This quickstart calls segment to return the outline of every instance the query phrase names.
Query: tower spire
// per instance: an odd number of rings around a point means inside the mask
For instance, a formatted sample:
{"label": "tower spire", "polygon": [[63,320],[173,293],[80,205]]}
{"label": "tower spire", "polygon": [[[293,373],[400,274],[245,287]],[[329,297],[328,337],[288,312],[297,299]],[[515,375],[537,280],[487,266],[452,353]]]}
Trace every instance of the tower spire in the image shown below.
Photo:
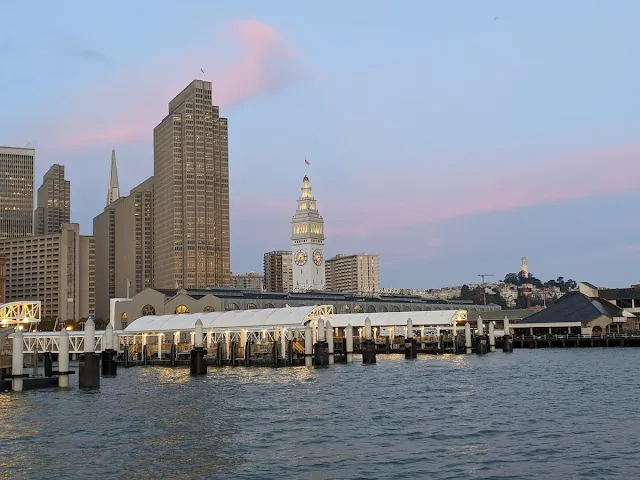
{"label": "tower spire", "polygon": [[118,179],[117,169],[116,158],[115,150],[112,150],[111,160],[110,175],[106,205],[108,206],[120,198],[119,184]]}

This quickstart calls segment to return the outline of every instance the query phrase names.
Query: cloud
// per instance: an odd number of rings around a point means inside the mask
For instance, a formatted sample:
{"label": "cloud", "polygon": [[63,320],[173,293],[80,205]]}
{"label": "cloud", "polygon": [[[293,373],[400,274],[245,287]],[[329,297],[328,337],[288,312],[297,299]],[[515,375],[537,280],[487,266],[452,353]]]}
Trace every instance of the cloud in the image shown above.
{"label": "cloud", "polygon": [[[112,74],[100,81],[70,94],[64,99],[65,105],[74,105],[44,128],[41,137],[46,148],[58,154],[105,146],[113,147],[120,143],[143,139],[150,140],[154,128],[166,114],[168,102],[195,78],[213,81],[213,103],[224,108],[239,104],[248,99],[279,92],[301,78],[302,72],[296,63],[296,55],[286,44],[280,33],[273,26],[254,20],[241,20],[232,24],[230,29],[208,45],[205,50],[195,52],[190,56],[162,57]],[[76,53],[86,59],[100,59],[102,54],[93,50],[83,50]],[[238,51],[234,58],[212,52],[221,52]]]}

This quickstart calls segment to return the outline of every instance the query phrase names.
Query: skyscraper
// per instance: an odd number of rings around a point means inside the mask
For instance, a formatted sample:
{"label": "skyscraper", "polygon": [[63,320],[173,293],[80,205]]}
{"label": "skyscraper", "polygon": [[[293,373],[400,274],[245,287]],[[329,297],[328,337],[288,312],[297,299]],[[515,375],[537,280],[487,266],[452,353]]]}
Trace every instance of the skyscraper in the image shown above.
{"label": "skyscraper", "polygon": [[63,165],[54,164],[47,172],[44,176],[42,185],[37,189],[37,207],[34,214],[34,235],[42,235],[59,232],[63,223],[70,223],[70,181],[65,180],[65,170]]}
{"label": "skyscraper", "polygon": [[326,261],[326,289],[331,291],[340,292],[347,292],[355,294],[375,294],[380,292],[379,277],[379,254],[374,254],[360,253],[362,254],[344,255],[338,255]]}
{"label": "skyscraper", "polygon": [[112,150],[110,172],[110,176],[107,196],[106,207],[120,198],[120,194],[118,177],[115,150]]}
{"label": "skyscraper", "polygon": [[35,150],[26,148],[0,147],[0,207],[0,239],[29,236],[33,235],[34,185],[34,172]]}
{"label": "skyscraper", "polygon": [[230,285],[229,173],[228,168],[228,138],[227,119],[219,117],[219,107],[212,105],[212,86],[210,82],[195,80],[169,103],[169,114],[154,130],[154,287],[159,288],[198,288]]}

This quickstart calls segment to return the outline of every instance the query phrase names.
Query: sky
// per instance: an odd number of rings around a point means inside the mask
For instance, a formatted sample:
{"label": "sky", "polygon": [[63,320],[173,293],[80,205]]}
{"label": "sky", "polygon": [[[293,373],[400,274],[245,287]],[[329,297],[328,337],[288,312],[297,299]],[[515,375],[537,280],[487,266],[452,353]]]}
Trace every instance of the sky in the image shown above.
{"label": "sky", "polygon": [[520,257],[527,256],[531,273],[545,281],[560,276],[614,288],[639,283],[640,223],[634,220],[640,200],[640,97],[637,93],[640,2],[619,0],[614,4],[593,0],[539,0],[532,2],[458,0],[454,2],[364,0],[312,2],[289,0],[223,2],[208,0],[137,2],[114,0],[100,4],[75,0],[31,3],[0,0],[0,145],[36,148],[36,185],[52,163],[64,164],[72,187],[72,221],[80,223],[82,234],[92,234],[92,219],[102,211],[106,199],[111,150],[116,149],[121,190],[124,194],[153,174],[152,130],[168,112],[168,102],[195,78],[213,81],[213,101],[229,121],[229,144],[232,272],[261,271],[263,252],[290,248],[290,224],[304,173],[308,174],[326,227],[326,258],[337,253],[380,253],[381,287],[429,288],[478,282],[478,273],[494,274],[496,279],[520,269]]}

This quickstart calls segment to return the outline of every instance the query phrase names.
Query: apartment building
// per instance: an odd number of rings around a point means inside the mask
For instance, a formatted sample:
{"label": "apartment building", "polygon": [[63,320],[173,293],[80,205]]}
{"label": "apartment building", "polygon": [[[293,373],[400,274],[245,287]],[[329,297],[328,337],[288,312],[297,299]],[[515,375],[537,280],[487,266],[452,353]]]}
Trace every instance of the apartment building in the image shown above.
{"label": "apartment building", "polygon": [[379,254],[372,254],[362,253],[349,255],[341,254],[334,257],[326,261],[326,288],[328,291],[345,292],[356,294],[371,294],[380,292],[379,267]]}
{"label": "apartment building", "polygon": [[251,271],[244,274],[236,275],[231,275],[232,288],[243,289],[259,290],[263,290],[264,286],[264,277],[256,272]]}
{"label": "apartment building", "polygon": [[266,291],[273,292],[291,292],[293,289],[293,260],[291,251],[272,251],[264,254],[264,287]]}
{"label": "apartment building", "polygon": [[79,224],[63,224],[60,233],[0,240],[0,256],[5,257],[6,293],[6,301],[31,300],[40,300],[42,304],[41,317],[45,318],[65,320],[78,320],[95,314],[95,245],[93,237],[79,235]]}

